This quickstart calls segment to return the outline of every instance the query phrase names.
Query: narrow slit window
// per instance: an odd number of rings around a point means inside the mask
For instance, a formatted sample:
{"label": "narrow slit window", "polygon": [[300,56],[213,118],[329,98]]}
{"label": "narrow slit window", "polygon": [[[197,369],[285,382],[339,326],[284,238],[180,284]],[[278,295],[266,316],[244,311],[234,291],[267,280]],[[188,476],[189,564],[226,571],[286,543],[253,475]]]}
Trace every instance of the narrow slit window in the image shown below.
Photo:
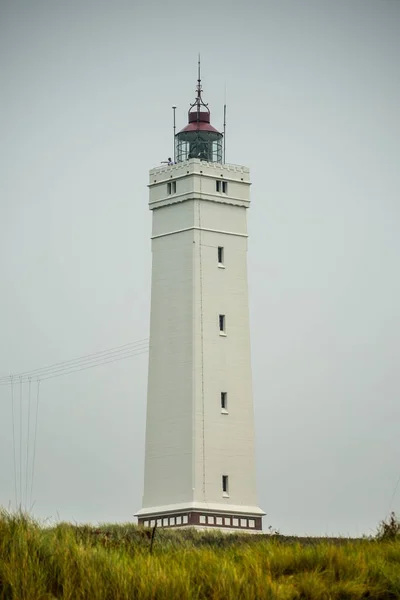
{"label": "narrow slit window", "polygon": [[216,180],[216,190],[217,192],[221,192],[221,183],[223,183],[219,180]]}
{"label": "narrow slit window", "polygon": [[172,194],[175,194],[176,192],[176,181],[173,181],[172,184]]}
{"label": "narrow slit window", "polygon": [[168,182],[167,185],[167,192],[169,196],[171,193],[172,187],[171,182]]}
{"label": "narrow slit window", "polygon": [[227,392],[221,392],[221,410],[227,410]]}
{"label": "narrow slit window", "polygon": [[222,247],[218,247],[218,262],[221,266],[224,262],[224,248]]}
{"label": "narrow slit window", "polygon": [[226,322],[225,315],[221,315],[223,314],[219,315],[219,329],[220,333],[225,333],[226,331]]}
{"label": "narrow slit window", "polygon": [[224,494],[228,495],[229,491],[229,484],[228,475],[222,475],[222,488],[223,494]]}
{"label": "narrow slit window", "polygon": [[227,194],[228,187],[228,183],[225,181],[220,182],[222,183],[222,193]]}

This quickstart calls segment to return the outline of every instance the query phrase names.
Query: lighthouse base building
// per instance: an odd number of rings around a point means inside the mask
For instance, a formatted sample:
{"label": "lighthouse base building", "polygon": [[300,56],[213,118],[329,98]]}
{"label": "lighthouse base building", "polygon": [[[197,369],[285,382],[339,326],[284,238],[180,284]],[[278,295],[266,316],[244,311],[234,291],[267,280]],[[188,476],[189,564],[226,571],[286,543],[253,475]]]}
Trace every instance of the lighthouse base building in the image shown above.
{"label": "lighthouse base building", "polygon": [[150,170],[150,206],[153,215],[152,236],[152,272],[150,338],[143,507],[137,514],[139,523],[145,526],[215,528],[231,531],[261,532],[263,513],[257,503],[254,446],[254,423],[250,347],[247,271],[247,210],[249,206],[249,171],[246,167],[224,164],[222,160],[222,135],[211,126],[208,108],[202,101],[199,76],[196,101],[189,110],[189,125],[176,136],[177,162]]}

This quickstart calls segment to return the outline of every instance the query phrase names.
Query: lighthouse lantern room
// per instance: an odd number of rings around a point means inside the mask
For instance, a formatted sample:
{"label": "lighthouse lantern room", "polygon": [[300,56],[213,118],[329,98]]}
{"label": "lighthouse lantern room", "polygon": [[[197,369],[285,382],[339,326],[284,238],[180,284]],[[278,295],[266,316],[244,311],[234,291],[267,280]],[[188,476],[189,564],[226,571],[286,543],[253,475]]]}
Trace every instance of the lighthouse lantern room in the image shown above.
{"label": "lighthouse lantern room", "polygon": [[202,100],[202,91],[200,75],[200,63],[199,69],[196,98],[194,102],[190,107],[188,113],[188,124],[175,136],[176,156],[177,162],[182,162],[192,158],[196,158],[210,162],[222,163],[222,148],[223,134],[217,131],[210,123],[210,111],[207,104]]}

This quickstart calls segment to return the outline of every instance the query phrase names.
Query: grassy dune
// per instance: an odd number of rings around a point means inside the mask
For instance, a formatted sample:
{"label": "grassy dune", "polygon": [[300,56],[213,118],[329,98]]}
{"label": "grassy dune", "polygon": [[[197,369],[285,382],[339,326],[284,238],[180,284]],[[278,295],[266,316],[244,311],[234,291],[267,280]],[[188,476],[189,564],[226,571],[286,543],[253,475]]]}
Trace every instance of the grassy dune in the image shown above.
{"label": "grassy dune", "polygon": [[275,536],[224,535],[184,531],[157,531],[151,552],[150,533],[131,525],[92,527],[60,524],[53,528],[43,528],[27,518],[3,513],[0,517],[0,600],[46,600],[58,598],[73,600],[155,599],[159,600],[190,599],[238,600],[263,599],[323,599],[400,598],[400,539],[394,535],[392,540],[296,540]]}

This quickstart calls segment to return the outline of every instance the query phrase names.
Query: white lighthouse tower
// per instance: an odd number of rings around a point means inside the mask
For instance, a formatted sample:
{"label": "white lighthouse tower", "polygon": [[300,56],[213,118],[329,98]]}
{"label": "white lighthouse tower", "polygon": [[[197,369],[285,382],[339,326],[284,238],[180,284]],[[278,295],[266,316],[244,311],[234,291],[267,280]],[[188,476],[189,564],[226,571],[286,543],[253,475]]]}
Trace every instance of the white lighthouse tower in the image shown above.
{"label": "white lighthouse tower", "polygon": [[150,208],[153,212],[152,231],[152,276],[149,361],[143,507],[137,514],[139,524],[147,526],[213,528],[232,530],[261,531],[264,513],[257,504],[254,447],[254,426],[250,348],[247,270],[247,245],[248,241],[246,213],[249,206],[249,168],[223,163],[223,135],[211,126],[208,106],[203,101],[199,71],[197,96],[188,113],[188,125],[175,136],[176,162],[150,170]]}

